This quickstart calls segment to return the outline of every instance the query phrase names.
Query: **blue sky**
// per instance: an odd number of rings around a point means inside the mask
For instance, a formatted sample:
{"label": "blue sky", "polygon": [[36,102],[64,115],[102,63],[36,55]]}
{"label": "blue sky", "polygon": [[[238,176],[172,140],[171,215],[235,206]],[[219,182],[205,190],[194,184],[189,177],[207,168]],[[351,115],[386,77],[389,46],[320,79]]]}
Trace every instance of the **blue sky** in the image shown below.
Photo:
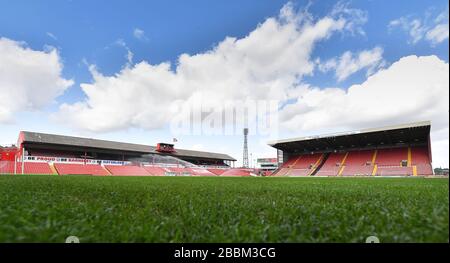
{"label": "blue sky", "polygon": [[[180,54],[196,55],[210,52],[228,36],[241,40],[253,32],[268,19],[277,18],[287,1],[178,1],[79,1],[75,0],[69,1],[14,1],[0,0],[0,38],[23,43],[28,48],[42,53],[56,47],[62,65],[59,77],[74,82],[46,104],[39,107],[27,108],[26,103],[24,107],[14,110],[12,120],[0,122],[2,137],[0,143],[14,142],[19,130],[35,130],[143,143],[154,143],[174,137],[166,125],[156,128],[149,128],[144,124],[92,130],[82,126],[54,120],[51,116],[60,112],[62,104],[72,105],[86,100],[88,96],[79,86],[83,83],[97,84],[88,65],[94,65],[103,76],[117,76],[127,65],[131,68],[143,60],[151,66],[170,61],[172,73],[176,70]],[[299,18],[305,6],[314,23],[330,15],[339,3],[345,8],[333,18],[345,17],[348,30],[344,28],[314,42],[307,56],[308,61],[317,63],[312,72],[302,72],[295,83],[323,89],[334,88],[346,90],[353,85],[363,83],[379,70],[388,68],[395,62],[410,55],[423,56],[436,55],[448,68],[448,1],[384,1],[290,1],[293,10]],[[223,138],[215,136],[184,136],[180,141],[180,147],[227,152],[239,159],[241,140],[240,135],[224,137],[227,143],[223,144]],[[356,129],[393,123],[375,118],[366,123],[329,126],[315,126],[282,130],[280,137],[338,131],[345,129]],[[338,64],[345,51],[350,53],[355,60],[360,52],[367,51],[373,55],[377,49],[382,51],[373,62],[361,62],[356,72],[338,72],[339,65],[320,71],[320,66],[331,60]],[[265,136],[253,136],[250,151],[259,157],[275,155],[274,151],[265,146]],[[446,25],[446,38],[437,40],[427,39],[427,34],[440,24]],[[443,141],[442,148],[448,150],[448,123],[438,120],[442,127],[437,128],[436,133],[442,134],[447,125],[447,138],[437,135],[438,141]],[[420,21],[419,32],[411,33],[415,21]],[[385,117],[389,121],[402,120],[402,115]],[[298,97],[288,99],[288,103],[300,103]],[[448,154],[439,162],[448,165]],[[127,61],[127,52],[132,54],[132,61]],[[443,13],[444,19],[436,20]],[[266,42],[262,41],[259,45],[264,46]],[[410,110],[408,116],[415,115]],[[338,74],[343,78],[339,81]],[[435,115],[425,116],[431,118]]]}
{"label": "blue sky", "polygon": [[[50,1],[19,1],[1,1],[0,32],[2,37],[26,42],[31,48],[40,49],[47,44],[58,48],[64,61],[64,75],[75,80],[77,84],[92,80],[84,61],[95,64],[105,75],[113,74],[122,68],[126,60],[126,50],[115,42],[121,38],[133,52],[135,63],[144,60],[154,63],[170,61],[174,64],[181,53],[195,54],[208,50],[227,36],[244,37],[266,18],[276,16],[281,8],[287,1],[190,1],[113,1],[100,0],[92,1]],[[415,15],[423,18],[426,9],[436,14],[448,8],[446,1],[408,1],[408,5],[402,1],[384,1],[351,1],[351,6],[367,11],[369,19],[363,28],[370,33],[366,36],[351,37],[335,35],[329,41],[318,44],[313,54],[326,58],[350,50],[360,50],[380,45],[385,48],[384,57],[391,62],[408,54],[425,55],[434,54],[448,62],[448,48],[445,43],[432,48],[424,41],[411,45],[406,44],[406,33],[397,31],[389,33],[386,28],[389,22],[402,16]],[[325,15],[334,5],[334,1],[312,1],[310,12],[317,16]],[[59,99],[65,101],[73,101],[83,97],[83,93],[75,86]],[[329,85],[335,85],[332,78],[326,75],[310,79],[313,83]],[[347,81],[339,84],[342,88],[363,79],[364,74],[357,74]],[[139,40],[132,35],[135,28],[145,31],[146,40]],[[298,8],[307,5],[308,1],[293,1]],[[57,39],[53,39],[47,33],[54,35]]]}

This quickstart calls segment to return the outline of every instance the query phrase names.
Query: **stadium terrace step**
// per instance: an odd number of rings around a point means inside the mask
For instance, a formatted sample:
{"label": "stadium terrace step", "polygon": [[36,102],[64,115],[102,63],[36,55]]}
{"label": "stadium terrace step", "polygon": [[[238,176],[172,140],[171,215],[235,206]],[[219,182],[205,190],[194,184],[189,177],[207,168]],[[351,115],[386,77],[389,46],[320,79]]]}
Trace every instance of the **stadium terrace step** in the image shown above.
{"label": "stadium terrace step", "polygon": [[401,147],[403,148],[383,149],[378,150],[378,152],[375,163],[373,163],[379,166],[397,166],[401,165],[402,162],[408,160],[408,148],[406,147]]}
{"label": "stadium terrace step", "polygon": [[409,176],[413,175],[413,168],[411,167],[382,167],[378,166],[376,174],[378,176],[401,176],[401,175],[405,176]]}
{"label": "stadium terrace step", "polygon": [[307,176],[312,174],[320,164],[323,160],[323,154],[319,153],[313,154],[308,154],[293,156],[276,171],[272,176]]}
{"label": "stadium terrace step", "polygon": [[252,173],[250,169],[245,169],[233,168],[224,172],[221,176],[252,176]]}
{"label": "stadium terrace step", "polygon": [[328,157],[323,164],[322,167],[319,167],[317,172],[316,173],[317,176],[337,176],[343,164],[343,161],[347,153],[330,153]]}
{"label": "stadium terrace step", "polygon": [[[48,163],[40,163],[28,162],[24,162],[23,165],[23,173],[26,174],[47,174],[49,175],[54,174],[50,167]],[[14,162],[12,161],[1,161],[0,164],[0,174],[14,174],[14,173],[18,174],[22,174],[22,163],[17,163],[16,165],[16,169],[14,169]]]}
{"label": "stadium terrace step", "polygon": [[[24,173],[27,174],[46,174],[50,175],[54,173],[53,172],[50,167],[48,163],[41,163],[25,162],[24,165]],[[17,171],[21,171],[21,167],[19,163]]]}
{"label": "stadium terrace step", "polygon": [[279,171],[272,175],[275,176],[284,176],[289,172],[289,168],[282,168],[278,170]]}
{"label": "stadium terrace step", "polygon": [[365,175],[369,176],[372,175],[373,169],[372,160],[376,154],[374,150],[364,150],[360,151],[350,151],[347,156],[341,175],[344,176]]}
{"label": "stadium terrace step", "polygon": [[374,168],[375,167],[371,165],[361,166],[354,166],[346,165],[344,167],[341,175],[344,176],[371,176]]}
{"label": "stadium terrace step", "polygon": [[0,161],[0,174],[13,174],[14,172],[14,161]]}
{"label": "stadium terrace step", "polygon": [[304,155],[301,155],[301,158],[299,158],[298,162],[297,162],[291,167],[294,169],[311,169],[317,162],[322,155],[323,154],[308,154]]}
{"label": "stadium terrace step", "polygon": [[190,168],[180,167],[166,167],[168,168],[164,168],[175,175],[180,176],[187,176],[194,175],[194,173]]}
{"label": "stadium terrace step", "polygon": [[123,176],[147,176],[151,174],[145,169],[141,167],[137,166],[125,165],[126,166],[114,165],[105,165],[105,168],[112,174],[110,175]]}
{"label": "stadium terrace step", "polygon": [[202,176],[215,176],[217,175],[213,173],[207,169],[201,168],[191,168],[191,170],[193,173],[193,175]]}
{"label": "stadium terrace step", "polygon": [[212,168],[208,168],[207,170],[212,173],[216,175],[220,175],[224,173],[226,170],[227,169],[220,169]]}
{"label": "stadium terrace step", "polygon": [[163,168],[159,167],[151,166],[146,166],[142,167],[151,175],[156,176],[164,176],[168,171]]}
{"label": "stadium terrace step", "polygon": [[429,164],[423,163],[425,164],[415,165],[416,169],[417,175],[433,175],[433,172],[431,164]]}
{"label": "stadium terrace step", "polygon": [[411,147],[411,166],[416,166],[417,175],[431,175],[434,173],[433,172],[430,159],[428,152],[429,151],[427,147]]}
{"label": "stadium terrace step", "polygon": [[294,176],[308,176],[310,172],[310,169],[292,169],[285,175]]}
{"label": "stadium terrace step", "polygon": [[60,175],[92,175],[105,176],[109,174],[101,165],[93,164],[72,164],[60,163],[56,163],[55,166],[56,169]]}

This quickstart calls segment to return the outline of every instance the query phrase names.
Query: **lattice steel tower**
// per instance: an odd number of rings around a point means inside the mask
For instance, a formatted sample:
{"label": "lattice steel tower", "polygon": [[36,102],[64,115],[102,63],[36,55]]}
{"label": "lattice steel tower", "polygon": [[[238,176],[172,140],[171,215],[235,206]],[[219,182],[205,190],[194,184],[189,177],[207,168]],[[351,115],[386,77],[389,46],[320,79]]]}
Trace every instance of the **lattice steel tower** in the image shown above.
{"label": "lattice steel tower", "polygon": [[247,141],[248,137],[248,128],[244,128],[243,130],[244,136],[244,140],[243,157],[243,166],[244,168],[248,168],[249,167],[248,150],[248,145]]}

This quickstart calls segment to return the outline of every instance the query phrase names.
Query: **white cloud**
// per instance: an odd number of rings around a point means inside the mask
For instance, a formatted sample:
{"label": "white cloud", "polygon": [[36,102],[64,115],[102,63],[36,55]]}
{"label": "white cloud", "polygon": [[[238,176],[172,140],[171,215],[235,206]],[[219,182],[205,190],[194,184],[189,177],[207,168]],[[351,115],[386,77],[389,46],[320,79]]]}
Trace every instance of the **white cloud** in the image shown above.
{"label": "white cloud", "polygon": [[430,29],[427,33],[426,35],[426,39],[430,41],[434,44],[436,44],[440,43],[449,38],[449,13],[448,8],[447,10],[443,12],[434,19],[435,26]]}
{"label": "white cloud", "polygon": [[[73,104],[63,104],[55,117],[77,129],[100,132],[133,128],[155,129],[165,127],[174,115],[169,109],[174,100],[188,101],[201,93],[205,99],[201,102],[210,108],[227,100],[262,99],[296,100],[295,104],[290,104],[280,111],[283,128],[302,132],[326,129],[333,131],[402,123],[420,120],[431,120],[433,124],[433,149],[443,149],[448,142],[448,64],[434,56],[424,57],[411,56],[402,58],[386,69],[379,69],[382,64],[382,49],[378,47],[357,53],[348,53],[323,64],[330,69],[336,69],[338,78],[344,78],[359,70],[368,69],[369,75],[378,70],[364,82],[345,90],[334,88],[312,88],[302,82],[303,77],[312,74],[316,63],[310,57],[317,42],[325,40],[336,32],[355,32],[362,35],[360,25],[364,19],[352,19],[349,12],[340,15],[336,10],[321,19],[315,19],[305,11],[296,13],[288,3],[277,18],[269,18],[242,39],[228,37],[208,52],[193,55],[183,54],[179,57],[174,71],[169,62],[153,65],[145,61],[132,65],[128,65],[115,75],[106,76],[96,70],[94,65],[90,67],[93,78],[93,82],[80,84],[87,99]],[[435,159],[435,164],[448,162],[448,154],[439,154]],[[378,64],[374,68],[371,63]]]}
{"label": "white cloud", "polygon": [[145,34],[144,30],[137,28],[136,27],[133,31],[133,35],[136,39],[143,40],[148,40],[148,39]]}
{"label": "white cloud", "polygon": [[[414,56],[410,56],[402,58],[386,69],[382,69],[370,77],[360,85],[353,85],[347,91],[335,88],[322,89],[306,86],[299,87],[297,103],[286,106],[280,116],[284,128],[294,131],[314,131],[325,129],[333,131],[358,129],[364,127],[374,127],[425,120],[432,120],[432,134],[435,164],[448,165],[449,115],[449,65],[435,56],[420,57]],[[447,154],[441,153],[446,146]]]}
{"label": "white cloud", "polygon": [[427,40],[433,45],[439,44],[449,38],[449,30],[448,9],[438,15],[432,21],[428,21],[427,16],[423,19],[417,18],[413,18],[410,16],[406,16],[390,21],[388,27],[390,31],[398,27],[405,31],[409,34],[410,38],[409,42],[412,44],[415,44],[422,40]]}
{"label": "white cloud", "polygon": [[229,36],[208,52],[194,55],[183,54],[179,57],[175,72],[171,69],[171,65],[167,63],[152,65],[144,61],[132,66],[128,66],[113,76],[105,76],[91,67],[94,82],[81,84],[82,89],[86,95],[86,99],[77,103],[62,105],[57,118],[71,124],[76,128],[93,131],[104,131],[140,127],[150,129],[163,127],[170,119],[172,114],[168,109],[173,100],[189,100],[201,94],[206,98],[203,102],[207,108],[227,100],[272,98],[283,100],[287,98],[289,89],[303,76],[313,74],[314,62],[309,59],[316,42],[328,38],[333,32],[345,30],[351,18],[349,14],[341,17],[338,12],[320,19],[315,20],[304,12],[295,13],[289,3],[281,11],[279,17],[267,19],[248,35],[240,40]]}
{"label": "white cloud", "polygon": [[125,66],[128,67],[133,63],[133,59],[134,55],[127,45],[123,39],[118,39],[113,43],[119,46],[124,48],[127,52],[125,57],[127,62]]}
{"label": "white cloud", "polygon": [[347,22],[345,26],[346,31],[354,35],[358,34],[361,35],[366,35],[364,30],[362,27],[368,20],[368,15],[367,11],[350,7],[350,3],[348,2],[339,1],[333,8],[331,15],[337,17],[345,19]]}
{"label": "white cloud", "polygon": [[5,38],[0,38],[0,123],[12,121],[16,112],[27,110],[40,110],[49,104],[67,88],[73,84],[73,81],[65,79],[60,75],[63,67],[57,50],[53,49],[46,51],[37,51],[26,47],[25,43],[18,42]]}
{"label": "white cloud", "polygon": [[428,31],[426,35],[426,39],[430,41],[434,44],[436,44],[440,43],[449,38],[449,25],[448,23],[446,24],[439,24],[437,25],[433,28]]}
{"label": "white cloud", "polygon": [[366,69],[366,75],[368,76],[372,74],[381,67],[385,65],[382,55],[383,55],[383,49],[379,47],[376,47],[370,50],[364,50],[356,54],[351,53],[353,52],[348,51],[344,53],[338,58],[332,58],[322,63],[318,59],[318,69],[323,72],[326,72],[331,70],[335,70],[335,76],[338,81],[342,81],[346,79],[351,75],[361,70]]}
{"label": "white cloud", "polygon": [[411,20],[405,17],[401,17],[401,18],[394,20],[389,23],[389,27],[391,31],[394,27],[401,27],[403,30],[408,32],[410,37],[410,42],[413,44],[417,43],[418,41],[422,39],[426,32],[426,29],[422,24],[421,20],[417,19],[413,19]]}
{"label": "white cloud", "polygon": [[52,33],[50,32],[46,32],[46,35],[56,41],[57,41],[57,37]]}

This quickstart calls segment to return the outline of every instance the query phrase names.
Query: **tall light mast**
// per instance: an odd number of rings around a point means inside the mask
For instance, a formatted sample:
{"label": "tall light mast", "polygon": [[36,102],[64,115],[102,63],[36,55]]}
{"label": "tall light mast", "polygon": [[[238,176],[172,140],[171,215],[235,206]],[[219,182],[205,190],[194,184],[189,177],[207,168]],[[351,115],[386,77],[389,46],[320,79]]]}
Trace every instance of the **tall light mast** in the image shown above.
{"label": "tall light mast", "polygon": [[249,167],[248,150],[248,128],[244,128],[243,130],[244,138],[243,159],[243,166],[244,168],[248,168]]}

